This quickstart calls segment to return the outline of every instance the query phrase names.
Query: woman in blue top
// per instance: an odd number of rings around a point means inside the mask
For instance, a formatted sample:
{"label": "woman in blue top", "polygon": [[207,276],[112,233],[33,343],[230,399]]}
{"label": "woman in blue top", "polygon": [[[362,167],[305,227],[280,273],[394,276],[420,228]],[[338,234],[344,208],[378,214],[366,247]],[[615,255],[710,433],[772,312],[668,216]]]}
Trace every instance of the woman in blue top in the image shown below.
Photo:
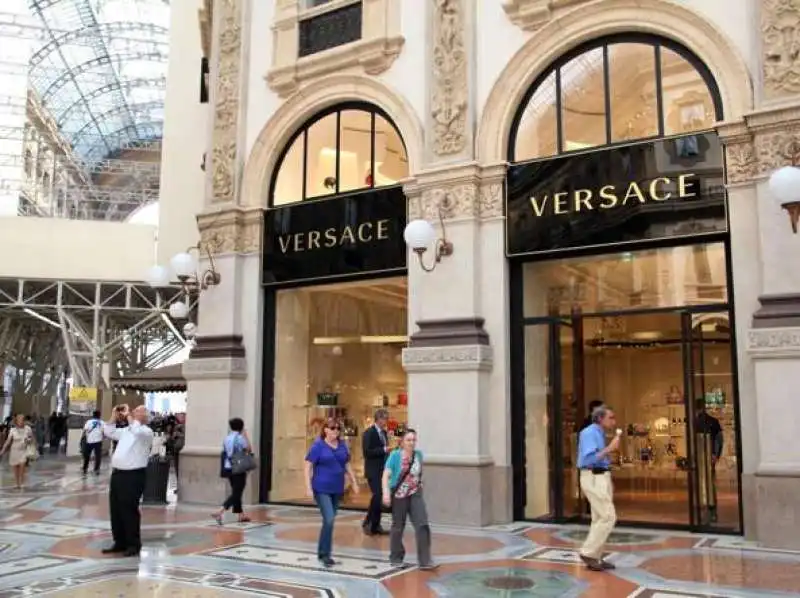
{"label": "woman in blue top", "polygon": [[345,475],[349,476],[354,493],[358,493],[358,485],[350,464],[350,454],[345,442],[339,439],[340,426],[336,420],[329,418],[326,422],[319,439],[311,446],[305,459],[305,474],[307,494],[314,499],[322,515],[322,524],[318,545],[318,557],[323,566],[330,567],[336,563],[331,557],[334,521],[337,509],[345,488]]}
{"label": "woman in blue top", "polygon": [[221,457],[221,476],[228,478],[231,489],[231,493],[217,512],[211,515],[221,526],[223,522],[223,515],[227,509],[232,508],[234,514],[238,514],[238,522],[249,522],[250,518],[243,512],[242,503],[242,495],[246,485],[247,473],[233,474],[231,460],[234,453],[240,451],[251,452],[251,444],[247,433],[244,429],[244,421],[240,418],[232,418],[229,422],[230,431],[223,441],[223,449]]}

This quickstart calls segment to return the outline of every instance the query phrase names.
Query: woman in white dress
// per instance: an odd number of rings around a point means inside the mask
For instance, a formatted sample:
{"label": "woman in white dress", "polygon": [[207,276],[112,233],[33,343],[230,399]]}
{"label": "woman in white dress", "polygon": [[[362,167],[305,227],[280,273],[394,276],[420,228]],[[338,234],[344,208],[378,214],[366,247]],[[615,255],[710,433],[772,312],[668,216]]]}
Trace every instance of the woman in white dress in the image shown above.
{"label": "woman in white dress", "polygon": [[28,448],[34,441],[33,433],[30,427],[26,425],[24,415],[19,414],[14,417],[14,423],[9,432],[8,437],[0,452],[0,456],[5,454],[10,448],[9,462],[14,472],[16,487],[18,489],[22,489],[24,482],[28,457]]}

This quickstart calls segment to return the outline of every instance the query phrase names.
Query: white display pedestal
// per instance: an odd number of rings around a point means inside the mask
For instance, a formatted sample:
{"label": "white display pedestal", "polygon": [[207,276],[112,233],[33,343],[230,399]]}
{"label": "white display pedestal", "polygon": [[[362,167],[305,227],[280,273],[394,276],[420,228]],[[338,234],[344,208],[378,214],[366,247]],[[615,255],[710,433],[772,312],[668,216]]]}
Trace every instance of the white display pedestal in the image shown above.
{"label": "white display pedestal", "polygon": [[67,457],[81,456],[80,445],[80,439],[83,431],[79,429],[70,429],[67,434],[66,451]]}

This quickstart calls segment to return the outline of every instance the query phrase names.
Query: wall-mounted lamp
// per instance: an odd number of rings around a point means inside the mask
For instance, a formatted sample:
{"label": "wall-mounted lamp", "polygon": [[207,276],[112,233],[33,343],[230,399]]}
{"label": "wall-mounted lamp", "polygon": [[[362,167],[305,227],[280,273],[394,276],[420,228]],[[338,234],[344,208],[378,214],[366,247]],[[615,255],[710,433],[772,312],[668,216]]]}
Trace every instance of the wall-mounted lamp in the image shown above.
{"label": "wall-mounted lamp", "polygon": [[[404,232],[404,239],[406,243],[416,254],[421,268],[426,272],[432,272],[443,257],[452,256],[454,249],[452,242],[447,240],[445,226],[441,208],[439,208],[438,213],[442,234],[441,238],[436,238],[436,231],[431,223],[423,219],[414,220],[408,223]],[[433,243],[435,252],[433,262],[427,267],[422,256]]]}
{"label": "wall-mounted lamp", "polygon": [[[188,248],[186,252],[178,253],[171,258],[169,267],[158,265],[152,266],[148,272],[146,280],[151,287],[160,288],[168,286],[173,279],[173,274],[181,284],[185,299],[176,301],[169,305],[168,309],[170,317],[177,320],[187,319],[189,312],[189,305],[191,301],[191,297],[210,287],[219,285],[222,277],[216,269],[210,246],[201,242],[196,246]],[[197,269],[198,261],[192,253],[197,252],[198,257],[204,253],[209,261],[209,267],[200,274]]]}
{"label": "wall-mounted lamp", "polygon": [[797,165],[800,161],[800,140],[792,139],[784,149],[783,154],[791,159],[791,165],[780,168],[771,175],[769,181],[769,187],[772,194],[782,208],[786,210],[789,216],[793,233],[797,234],[800,220],[800,169]]}
{"label": "wall-mounted lamp", "polygon": [[777,170],[770,176],[769,183],[770,190],[783,209],[788,212],[793,233],[797,234],[798,230],[798,223],[800,220],[800,168],[794,165],[790,166],[785,166]]}

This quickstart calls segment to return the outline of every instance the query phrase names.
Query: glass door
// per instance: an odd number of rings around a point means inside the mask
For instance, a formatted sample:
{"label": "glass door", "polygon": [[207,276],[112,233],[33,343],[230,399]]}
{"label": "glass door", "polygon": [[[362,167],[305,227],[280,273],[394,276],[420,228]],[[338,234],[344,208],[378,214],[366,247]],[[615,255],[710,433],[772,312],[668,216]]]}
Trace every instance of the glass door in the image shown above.
{"label": "glass door", "polygon": [[737,434],[734,395],[734,380],[730,324],[728,312],[690,313],[682,314],[682,326],[684,342],[687,425],[690,481],[689,486],[690,519],[692,528],[709,531],[720,530],[735,531],[740,530],[739,469],[736,445]]}
{"label": "glass door", "polygon": [[573,342],[573,325],[568,319],[548,319],[539,323],[527,325],[525,329],[525,478],[524,517],[528,519],[559,520],[572,513],[580,499],[574,463],[573,445],[578,446],[572,396],[573,390],[571,349]]}

